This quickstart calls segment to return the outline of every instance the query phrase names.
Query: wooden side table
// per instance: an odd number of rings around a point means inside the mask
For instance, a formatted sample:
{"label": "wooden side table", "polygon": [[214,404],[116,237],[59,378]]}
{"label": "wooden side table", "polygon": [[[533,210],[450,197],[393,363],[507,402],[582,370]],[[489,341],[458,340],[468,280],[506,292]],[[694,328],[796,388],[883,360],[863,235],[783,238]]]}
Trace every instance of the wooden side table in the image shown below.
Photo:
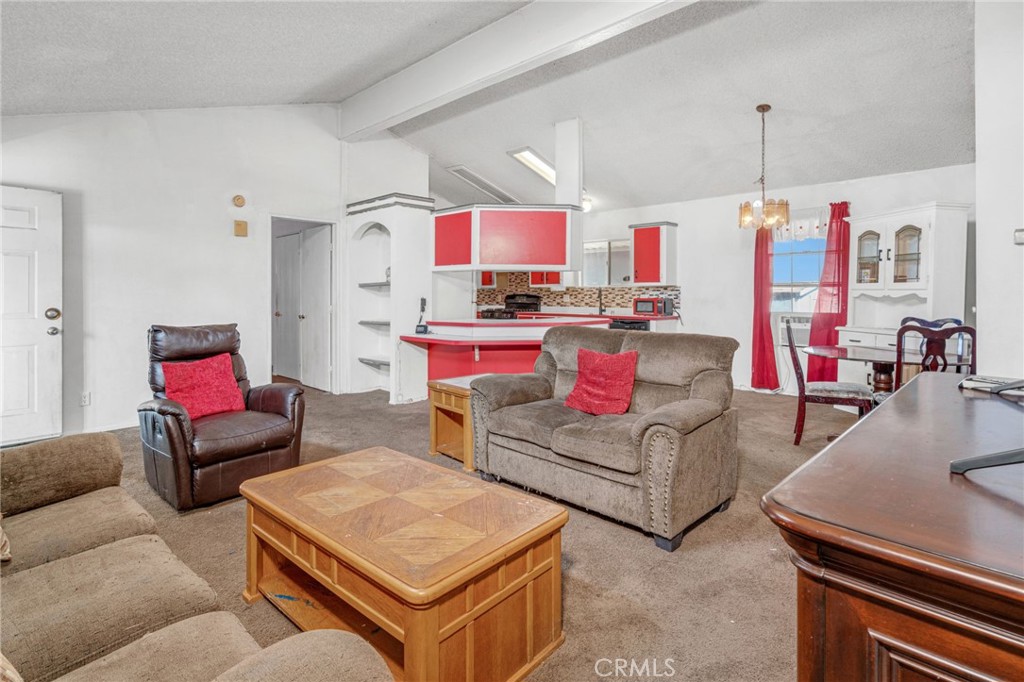
{"label": "wooden side table", "polygon": [[473,455],[473,435],[470,404],[470,381],[486,374],[479,374],[432,381],[428,382],[430,406],[430,438],[429,455],[436,456],[439,452],[462,462],[465,471],[475,471]]}

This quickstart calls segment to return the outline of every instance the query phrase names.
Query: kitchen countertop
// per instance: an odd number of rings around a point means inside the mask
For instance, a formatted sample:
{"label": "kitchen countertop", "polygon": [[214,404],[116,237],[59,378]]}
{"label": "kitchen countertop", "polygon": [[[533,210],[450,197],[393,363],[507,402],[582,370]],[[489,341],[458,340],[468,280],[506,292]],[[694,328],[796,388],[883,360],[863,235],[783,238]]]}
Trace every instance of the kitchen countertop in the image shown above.
{"label": "kitchen countertop", "polygon": [[478,319],[446,320],[428,321],[428,325],[434,325],[448,327],[481,327],[485,328],[502,327],[518,328],[529,327],[546,327],[568,325],[593,326],[602,322],[606,323],[614,317],[607,315],[569,315],[558,313],[549,314],[541,313],[523,313],[516,319]]}
{"label": "kitchen countertop", "polygon": [[609,318],[615,320],[642,320],[657,321],[672,320],[676,319],[676,315],[655,315],[609,314],[565,313],[559,312],[555,313],[535,312],[524,312],[519,314],[519,319],[537,319],[551,317],[598,317]]}
{"label": "kitchen countertop", "polygon": [[427,323],[431,331],[426,334],[401,335],[400,340],[418,343],[456,345],[523,345],[532,346],[539,345],[546,331],[552,327],[569,325],[602,328],[608,328],[611,321],[611,317],[589,316],[572,316],[555,315],[531,320],[483,319],[434,320]]}
{"label": "kitchen countertop", "polygon": [[481,339],[463,336],[456,336],[444,334],[429,333],[424,334],[400,335],[400,340],[408,342],[429,345],[480,346],[540,347],[542,343],[542,338],[535,338],[525,339],[521,337],[490,337]]}

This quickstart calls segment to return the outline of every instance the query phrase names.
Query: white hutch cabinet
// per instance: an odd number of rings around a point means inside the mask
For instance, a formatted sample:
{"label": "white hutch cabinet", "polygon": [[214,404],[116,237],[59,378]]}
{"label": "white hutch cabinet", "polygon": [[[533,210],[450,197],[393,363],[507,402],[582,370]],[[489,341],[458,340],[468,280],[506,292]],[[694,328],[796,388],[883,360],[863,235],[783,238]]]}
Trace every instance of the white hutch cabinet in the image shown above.
{"label": "white hutch cabinet", "polygon": [[[850,217],[849,325],[839,329],[839,344],[895,348],[897,328],[904,317],[911,316],[932,320],[942,318],[964,318],[965,313],[968,204],[934,202],[872,215]],[[839,380],[870,384],[871,366],[854,362],[839,362]]]}
{"label": "white hutch cabinet", "polygon": [[851,250],[850,298],[862,296],[893,298],[915,293],[926,302],[921,317],[963,317],[966,269],[967,220],[969,205],[933,202],[925,205],[873,215],[849,217]]}

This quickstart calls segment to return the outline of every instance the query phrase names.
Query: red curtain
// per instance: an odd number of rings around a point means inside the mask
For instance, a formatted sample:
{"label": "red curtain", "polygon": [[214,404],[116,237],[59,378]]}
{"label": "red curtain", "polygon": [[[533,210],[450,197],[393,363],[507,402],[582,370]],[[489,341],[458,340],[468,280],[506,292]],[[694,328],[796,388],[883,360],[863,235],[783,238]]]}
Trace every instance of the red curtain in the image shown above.
{"label": "red curtain", "polygon": [[775,351],[771,326],[772,280],[772,266],[773,244],[772,230],[757,228],[756,233],[754,274],[754,297],[751,387],[772,390],[779,388]]}
{"label": "red curtain", "polygon": [[[839,335],[835,328],[847,324],[849,281],[849,243],[848,202],[830,203],[831,210],[826,245],[826,251],[810,333],[809,345],[837,345]],[[836,381],[838,360],[809,355],[808,362],[807,381]]]}

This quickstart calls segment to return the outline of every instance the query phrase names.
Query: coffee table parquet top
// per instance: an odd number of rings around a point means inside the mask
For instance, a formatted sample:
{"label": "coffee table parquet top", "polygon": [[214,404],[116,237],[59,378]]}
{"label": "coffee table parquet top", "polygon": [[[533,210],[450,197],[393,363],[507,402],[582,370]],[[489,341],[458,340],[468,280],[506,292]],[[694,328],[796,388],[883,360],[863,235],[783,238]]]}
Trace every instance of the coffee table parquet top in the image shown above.
{"label": "coffee table parquet top", "polygon": [[248,480],[240,486],[242,494],[253,503],[279,517],[358,569],[382,570],[395,580],[386,586],[415,601],[430,597],[458,579],[461,573],[480,569],[479,562],[497,562],[503,557],[496,551],[522,535],[540,536],[564,525],[569,516],[561,506],[380,447],[376,447]]}

